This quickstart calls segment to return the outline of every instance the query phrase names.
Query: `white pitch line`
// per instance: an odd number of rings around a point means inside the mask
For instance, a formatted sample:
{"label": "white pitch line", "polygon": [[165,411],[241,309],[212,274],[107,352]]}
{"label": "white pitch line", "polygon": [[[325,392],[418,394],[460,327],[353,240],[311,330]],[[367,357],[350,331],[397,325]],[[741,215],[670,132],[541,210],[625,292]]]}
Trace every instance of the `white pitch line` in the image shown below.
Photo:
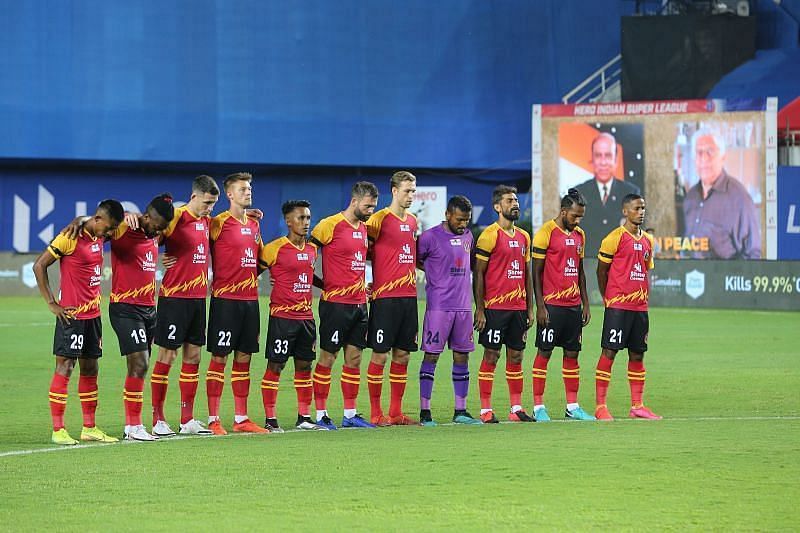
{"label": "white pitch line", "polygon": [[[72,446],[67,446],[0,452],[0,457],[6,457],[85,449],[95,449],[107,446],[120,445],[143,445],[147,443],[131,441],[121,441],[117,443],[108,443],[80,444]],[[796,416],[753,416],[731,417],[680,417],[663,419],[663,422],[680,421],[791,421],[800,420],[800,415]],[[193,439],[197,440],[202,439],[216,440],[221,437],[207,436],[177,436],[159,439],[165,442]],[[603,424],[612,424],[616,422],[629,422],[650,423],[654,422],[639,419],[619,418],[612,422],[599,422]],[[234,437],[254,437],[258,434],[240,433],[231,433],[223,438]],[[317,433],[310,430],[288,429],[283,433]],[[562,419],[557,419],[547,423],[580,423],[576,421]],[[437,426],[455,426],[464,425],[450,422],[437,424]],[[356,430],[360,428],[339,428],[339,430]],[[157,446],[160,444],[152,444]]]}
{"label": "white pitch line", "polygon": [[21,323],[0,323],[0,327],[15,327],[19,328],[30,327],[35,327],[52,326],[55,324],[52,322],[34,322],[25,324]]}

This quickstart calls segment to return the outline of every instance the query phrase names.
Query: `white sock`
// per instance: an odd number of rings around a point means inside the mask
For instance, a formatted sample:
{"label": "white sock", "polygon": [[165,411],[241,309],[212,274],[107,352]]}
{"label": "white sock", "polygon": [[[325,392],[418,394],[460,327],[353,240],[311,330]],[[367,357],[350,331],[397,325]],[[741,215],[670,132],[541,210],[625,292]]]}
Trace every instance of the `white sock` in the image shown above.
{"label": "white sock", "polygon": [[124,430],[124,434],[126,435],[132,430],[130,429],[134,426],[126,425],[125,424]]}
{"label": "white sock", "polygon": [[344,417],[347,418],[352,418],[357,415],[357,410],[355,409],[344,409]]}
{"label": "white sock", "polygon": [[482,415],[485,414],[489,412],[492,412],[492,410],[491,408],[487,409],[483,409],[483,407],[480,411],[481,416]]}
{"label": "white sock", "polygon": [[317,410],[316,413],[316,417],[317,421],[320,421],[324,416],[328,416],[327,410]]}
{"label": "white sock", "polygon": [[579,404],[577,403],[568,403],[566,406],[567,411],[571,412],[579,408]]}
{"label": "white sock", "polygon": [[522,410],[522,406],[520,405],[513,405],[511,408],[511,413],[515,413]]}
{"label": "white sock", "polygon": [[245,421],[248,420],[248,416],[246,415],[235,415],[235,417],[234,419],[237,424]]}
{"label": "white sock", "polygon": [[543,404],[537,404],[539,405],[534,405],[534,412],[535,412],[540,409],[544,409],[545,407],[545,405]]}

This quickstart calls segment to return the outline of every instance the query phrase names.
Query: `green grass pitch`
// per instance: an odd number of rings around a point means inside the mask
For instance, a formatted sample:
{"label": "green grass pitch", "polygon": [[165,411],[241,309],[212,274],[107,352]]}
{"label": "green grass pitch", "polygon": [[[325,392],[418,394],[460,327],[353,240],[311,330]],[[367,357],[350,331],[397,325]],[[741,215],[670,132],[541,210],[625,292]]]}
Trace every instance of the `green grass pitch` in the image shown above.
{"label": "green grass pitch", "polygon": [[[620,353],[614,369],[608,406],[619,420],[607,423],[552,422],[526,425],[410,427],[257,436],[197,437],[156,442],[95,445],[52,451],[47,391],[52,372],[52,317],[39,298],[3,298],[0,308],[3,371],[0,375],[0,529],[19,531],[64,530],[445,530],[800,530],[797,503],[800,499],[800,360],[798,313],[670,309],[652,309],[646,402],[664,421],[626,420],[629,393],[625,375],[626,356]],[[105,357],[101,360],[99,426],[114,434],[121,434],[124,367],[112,328],[105,322]],[[603,310],[595,308],[593,320],[584,333],[580,401],[589,412],[594,408],[593,374]],[[435,420],[447,424],[453,410],[448,351],[438,367],[432,406]],[[545,400],[556,421],[564,403],[559,353],[551,363]],[[296,416],[290,362],[282,380],[278,402],[279,418],[289,427]],[[254,421],[263,422],[259,385],[265,362],[261,353],[253,358],[250,412]],[[405,412],[417,415],[419,352],[411,362]],[[71,382],[66,425],[75,437],[81,428],[76,379]],[[167,405],[170,422],[178,422],[177,368],[173,368]],[[495,409],[506,412],[507,389],[500,364],[495,383]],[[479,410],[476,381],[480,350],[471,362],[472,378],[469,406],[474,414]],[[528,347],[524,363],[526,408],[531,404],[530,372],[535,348]],[[340,419],[339,363],[335,366],[330,411]],[[227,383],[222,407],[223,421],[229,429],[233,413],[230,387]],[[195,412],[204,420],[206,409],[202,380]],[[360,409],[368,415],[366,380],[362,378]],[[144,421],[149,422],[149,385],[145,395]]]}

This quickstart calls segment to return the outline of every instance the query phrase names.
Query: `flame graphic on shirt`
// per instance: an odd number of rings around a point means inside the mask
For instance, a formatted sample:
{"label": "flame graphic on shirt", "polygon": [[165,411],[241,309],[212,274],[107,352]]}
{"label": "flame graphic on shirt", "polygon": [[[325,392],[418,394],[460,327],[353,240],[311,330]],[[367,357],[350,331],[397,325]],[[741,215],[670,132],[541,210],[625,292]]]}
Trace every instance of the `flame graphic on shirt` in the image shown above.
{"label": "flame graphic on shirt", "polygon": [[365,284],[363,279],[359,279],[360,280],[348,287],[334,289],[329,291],[323,291],[322,296],[323,300],[328,300],[333,297],[340,296],[346,296],[356,294],[365,290]]}
{"label": "flame graphic on shirt", "polygon": [[89,301],[74,307],[71,311],[72,316],[77,316],[83,313],[86,313],[100,307],[101,295],[99,295]]}
{"label": "flame graphic on shirt", "polygon": [[496,296],[488,300],[485,300],[485,307],[489,308],[495,305],[509,302],[520,299],[524,300],[526,297],[526,293],[525,289],[519,286],[513,290],[504,294]]}
{"label": "flame graphic on shirt", "polygon": [[308,300],[304,300],[292,305],[278,305],[270,307],[270,315],[274,315],[278,313],[284,312],[307,312],[312,310],[311,302]]}
{"label": "flame graphic on shirt", "polygon": [[213,291],[213,295],[217,298],[226,294],[231,294],[248,290],[249,289],[256,289],[258,286],[258,281],[254,274],[251,273],[249,278],[236,283],[230,284]]}
{"label": "flame graphic on shirt", "polygon": [[400,278],[387,283],[374,290],[372,294],[373,300],[383,293],[402,287],[411,286],[416,286],[416,279],[415,272],[409,272],[409,273]]}
{"label": "flame graphic on shirt", "polygon": [[203,272],[193,279],[182,283],[172,287],[167,287],[162,284],[161,289],[161,295],[168,297],[179,292],[185,292],[198,287],[207,287],[207,272]]}
{"label": "flame graphic on shirt", "polygon": [[646,303],[648,300],[648,291],[642,288],[640,288],[633,292],[626,294],[621,294],[609,299],[604,300],[607,308],[614,304],[619,303]]}
{"label": "flame graphic on shirt", "polygon": [[115,303],[128,298],[137,298],[141,296],[147,295],[155,292],[156,283],[154,279],[151,283],[136,289],[132,289],[121,293],[110,293],[110,300]]}
{"label": "flame graphic on shirt", "polygon": [[547,302],[554,300],[564,299],[580,295],[580,290],[577,283],[573,282],[571,286],[567,288],[560,291],[549,294],[544,297],[544,301]]}

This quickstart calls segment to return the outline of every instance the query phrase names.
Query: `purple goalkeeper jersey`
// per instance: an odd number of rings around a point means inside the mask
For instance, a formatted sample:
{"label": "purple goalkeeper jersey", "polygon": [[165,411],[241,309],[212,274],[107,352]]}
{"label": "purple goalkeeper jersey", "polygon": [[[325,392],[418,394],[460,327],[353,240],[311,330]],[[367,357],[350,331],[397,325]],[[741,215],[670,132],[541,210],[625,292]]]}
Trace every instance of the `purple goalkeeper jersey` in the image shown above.
{"label": "purple goalkeeper jersey", "polygon": [[426,281],[427,309],[441,311],[472,311],[472,289],[470,265],[470,258],[473,246],[472,232],[468,231],[461,235],[454,234],[443,227],[446,223],[431,228],[423,232],[418,239],[417,247],[418,259],[425,265]]}

